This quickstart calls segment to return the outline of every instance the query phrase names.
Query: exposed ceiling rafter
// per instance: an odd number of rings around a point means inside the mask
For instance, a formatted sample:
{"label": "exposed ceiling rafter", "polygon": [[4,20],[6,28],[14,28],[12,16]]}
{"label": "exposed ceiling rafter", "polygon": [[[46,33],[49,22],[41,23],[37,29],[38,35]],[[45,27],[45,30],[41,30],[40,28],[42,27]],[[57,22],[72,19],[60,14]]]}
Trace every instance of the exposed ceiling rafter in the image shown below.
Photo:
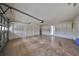
{"label": "exposed ceiling rafter", "polygon": [[9,9],[12,9],[25,15],[37,20],[41,22],[39,23],[43,23],[44,21],[36,17],[24,12],[18,9],[8,5],[3,3],[0,3],[0,5],[4,5],[4,6],[8,7],[5,12]]}

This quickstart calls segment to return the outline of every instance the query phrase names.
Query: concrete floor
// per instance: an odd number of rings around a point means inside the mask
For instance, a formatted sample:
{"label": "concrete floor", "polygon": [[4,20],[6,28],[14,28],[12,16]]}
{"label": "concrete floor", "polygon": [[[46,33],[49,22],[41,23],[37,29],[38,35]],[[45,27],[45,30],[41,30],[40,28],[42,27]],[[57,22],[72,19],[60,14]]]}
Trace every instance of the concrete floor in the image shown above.
{"label": "concrete floor", "polygon": [[4,55],[7,56],[71,56],[74,55],[72,56],[78,55],[79,57],[79,46],[76,45],[73,40],[70,40],[62,38],[57,37],[45,36],[33,36],[35,37],[30,37],[18,39],[10,40],[7,45],[0,54],[4,56]]}

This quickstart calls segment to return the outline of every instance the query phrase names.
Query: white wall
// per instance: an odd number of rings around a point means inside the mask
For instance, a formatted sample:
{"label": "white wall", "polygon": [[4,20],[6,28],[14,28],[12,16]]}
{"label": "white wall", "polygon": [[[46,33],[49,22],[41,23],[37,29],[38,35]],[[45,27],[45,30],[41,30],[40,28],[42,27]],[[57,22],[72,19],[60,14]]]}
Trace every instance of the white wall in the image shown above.
{"label": "white wall", "polygon": [[[40,31],[39,26],[38,24],[28,24],[16,23],[11,23],[9,35],[9,39],[15,39],[21,37],[25,37],[30,36],[39,35],[39,29]],[[51,35],[51,26],[49,25],[44,25],[46,26],[42,26],[42,34],[45,35]]]}
{"label": "white wall", "polygon": [[[54,25],[55,27],[55,31],[54,36],[64,37],[65,38],[74,39],[79,37],[79,17],[78,17],[73,21],[74,23],[73,30],[72,27],[72,21],[65,22]],[[9,34],[10,38],[9,36],[10,39],[21,37],[25,37],[30,36],[39,35],[39,25],[35,24],[26,24],[28,25],[19,23],[14,23],[12,25],[12,23],[11,22],[10,31],[10,36]],[[42,26],[42,34],[45,35],[51,35],[51,25],[46,25]],[[13,29],[13,25],[14,24],[14,27]],[[11,29],[11,27],[12,27],[12,28]]]}
{"label": "white wall", "polygon": [[32,24],[28,24],[18,23],[11,23],[9,35],[9,39],[13,39],[21,37],[25,37],[30,36],[39,35],[39,25]]}
{"label": "white wall", "polygon": [[49,25],[45,25],[47,26],[42,26],[42,34],[45,35],[51,35],[51,26]]}
{"label": "white wall", "polygon": [[74,39],[79,38],[79,17],[77,17],[77,18],[73,20],[73,30],[72,27],[72,21],[65,22],[55,25],[55,34],[53,35],[66,38],[72,39],[76,40]]}

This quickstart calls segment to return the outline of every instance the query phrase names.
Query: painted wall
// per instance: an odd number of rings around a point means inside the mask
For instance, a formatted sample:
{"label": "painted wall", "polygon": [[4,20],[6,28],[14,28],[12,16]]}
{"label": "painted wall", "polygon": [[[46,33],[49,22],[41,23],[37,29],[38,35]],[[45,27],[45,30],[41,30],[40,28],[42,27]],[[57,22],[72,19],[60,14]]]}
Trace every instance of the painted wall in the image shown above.
{"label": "painted wall", "polygon": [[51,35],[51,26],[49,25],[44,25],[46,26],[42,26],[42,34],[45,35]]}
{"label": "painted wall", "polygon": [[[28,24],[16,23],[11,23],[10,27],[9,38],[10,39],[15,39],[21,37],[25,37],[30,36],[39,35],[39,25],[37,24],[38,25],[34,24]],[[49,25],[44,25],[46,26],[42,26],[42,34],[45,35],[51,35],[51,26]]]}
{"label": "painted wall", "polygon": [[79,38],[79,15],[77,18],[73,20],[73,29],[72,26],[72,21],[65,22],[55,25],[55,34],[53,35],[66,38],[72,39],[76,40],[74,39]]}
{"label": "painted wall", "polygon": [[13,39],[21,37],[25,37],[30,36],[39,35],[39,25],[32,24],[28,24],[18,23],[11,23],[10,27],[9,38],[9,39]]}
{"label": "painted wall", "polygon": [[[59,23],[53,26],[55,26],[55,31],[54,36],[64,37],[65,38],[74,39],[79,37],[79,17],[77,17],[73,22],[73,30],[72,27],[72,21],[62,22],[64,23]],[[33,24],[26,24],[28,25],[19,23],[14,23],[14,27],[13,24],[11,24],[10,29],[11,33],[10,31],[10,39],[20,37],[25,37],[30,36],[39,35],[39,25]],[[46,26],[42,26],[42,34],[45,35],[51,35],[51,25],[44,25]]]}

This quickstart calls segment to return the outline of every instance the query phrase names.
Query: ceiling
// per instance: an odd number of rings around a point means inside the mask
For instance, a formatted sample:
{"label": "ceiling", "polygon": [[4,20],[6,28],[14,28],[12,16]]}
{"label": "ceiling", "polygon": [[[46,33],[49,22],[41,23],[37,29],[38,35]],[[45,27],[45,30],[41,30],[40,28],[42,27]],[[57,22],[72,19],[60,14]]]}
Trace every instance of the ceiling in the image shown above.
{"label": "ceiling", "polygon": [[[64,21],[73,20],[78,16],[79,12],[79,4],[78,4],[74,7],[73,5],[69,5],[66,3],[13,3],[15,4],[11,3],[9,4],[7,4],[18,9],[24,12],[36,17],[40,19],[45,21],[44,24],[53,24]],[[37,24],[40,22],[32,18],[20,13],[16,11],[13,11],[13,16],[14,14],[13,19],[14,20],[15,20],[28,23],[30,22],[31,23],[37,23]]]}

